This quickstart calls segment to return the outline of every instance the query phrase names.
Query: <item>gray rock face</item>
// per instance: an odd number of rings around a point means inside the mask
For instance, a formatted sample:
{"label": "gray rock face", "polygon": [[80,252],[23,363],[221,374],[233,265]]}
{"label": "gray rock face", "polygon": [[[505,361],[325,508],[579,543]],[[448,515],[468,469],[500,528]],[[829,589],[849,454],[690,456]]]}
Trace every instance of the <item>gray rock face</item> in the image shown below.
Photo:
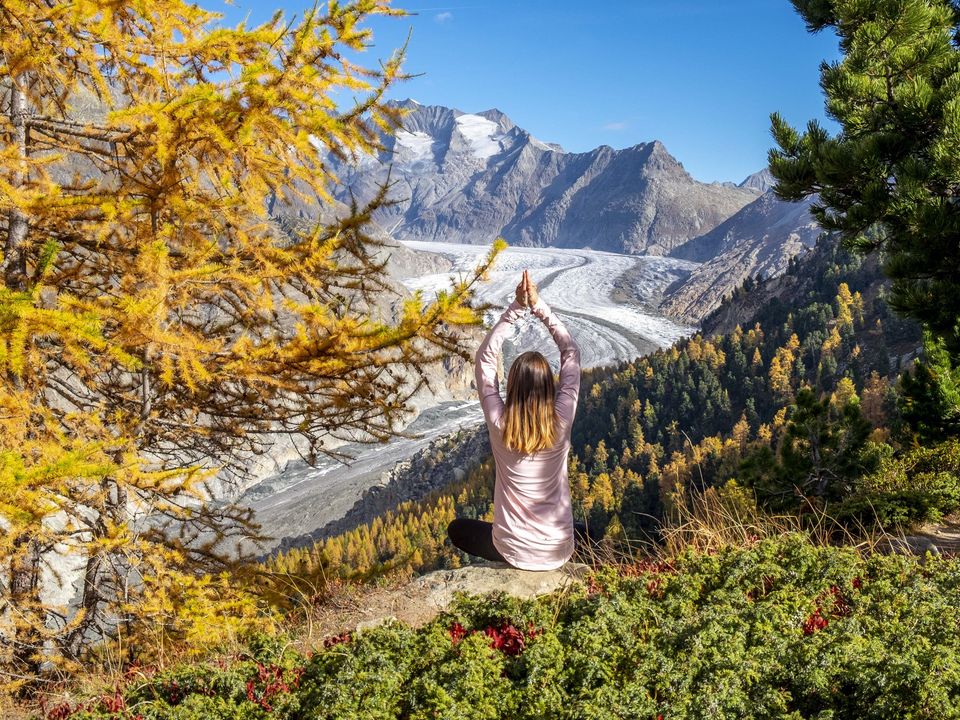
{"label": "gray rock face", "polygon": [[703,184],[693,179],[658,140],[619,150],[604,145],[587,153],[569,153],[535,138],[497,110],[471,114],[440,106],[422,106],[409,100],[399,103],[409,111],[402,130],[384,140],[387,150],[376,157],[365,156],[348,165],[333,163],[344,185],[336,190],[344,201],[352,193],[361,200],[371,197],[377,186],[389,179],[396,204],[377,213],[376,220],[396,239],[425,240],[487,244],[500,234],[510,243],[525,246],[583,247],[635,254],[661,254],[711,229],[757,197],[759,191],[726,183]]}
{"label": "gray rock face", "polygon": [[515,597],[528,598],[556,591],[586,577],[590,570],[589,566],[582,563],[570,562],[555,570],[537,572],[517,569],[505,563],[485,562],[451,570],[438,570],[413,580],[411,590],[416,593],[423,593],[425,602],[438,610],[446,608],[453,600],[458,592],[479,595],[502,592]]}
{"label": "gray rock face", "polygon": [[795,203],[781,201],[768,191],[711,231],[674,249],[671,256],[702,263],[692,271],[689,277],[669,288],[659,309],[667,314],[688,322],[699,322],[719,306],[722,300],[749,277],[758,278],[776,277],[784,272],[791,258],[804,253],[815,245],[822,230],[808,211],[815,198]]}
{"label": "gray rock face", "polygon": [[419,577],[400,587],[381,589],[361,589],[362,594],[353,598],[344,598],[339,604],[341,609],[334,609],[317,618],[315,630],[320,635],[339,633],[345,629],[352,629],[358,632],[386,623],[400,621],[416,627],[427,623],[449,607],[457,593],[486,596],[501,593],[520,598],[529,599],[537,596],[566,590],[584,582],[591,571],[591,566],[572,560],[556,570],[542,572],[521,570],[500,562],[482,562],[455,569],[438,570]]}

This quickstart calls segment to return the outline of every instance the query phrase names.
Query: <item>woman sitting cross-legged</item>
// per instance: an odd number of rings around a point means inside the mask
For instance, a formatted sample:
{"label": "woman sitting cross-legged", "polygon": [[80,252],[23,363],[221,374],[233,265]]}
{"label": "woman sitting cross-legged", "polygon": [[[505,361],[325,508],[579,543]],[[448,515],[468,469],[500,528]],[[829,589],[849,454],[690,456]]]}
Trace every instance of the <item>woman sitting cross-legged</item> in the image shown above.
{"label": "woman sitting cross-legged", "polygon": [[[552,570],[565,564],[573,554],[575,542],[588,540],[585,526],[573,521],[567,466],[571,429],[577,406],[581,373],[579,347],[561,321],[539,295],[526,270],[513,301],[482,342],[476,354],[476,381],[495,462],[494,523],[458,517],[448,525],[448,534],[453,544],[468,553],[528,570]],[[560,350],[559,381],[555,384],[551,367],[541,352],[526,351],[516,358],[508,372],[506,403],[501,397],[497,380],[497,359],[503,342],[527,306],[546,326]]]}

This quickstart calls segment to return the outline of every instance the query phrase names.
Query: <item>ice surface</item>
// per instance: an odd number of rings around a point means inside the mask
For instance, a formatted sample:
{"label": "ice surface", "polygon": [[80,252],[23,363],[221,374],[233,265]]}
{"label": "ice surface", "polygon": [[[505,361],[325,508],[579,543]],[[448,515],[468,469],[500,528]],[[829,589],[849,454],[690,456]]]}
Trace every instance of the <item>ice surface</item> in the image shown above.
{"label": "ice surface", "polygon": [[[580,345],[584,367],[590,367],[631,359],[657,348],[667,346],[691,333],[695,329],[649,311],[642,304],[675,279],[677,272],[695,264],[668,258],[638,257],[594,250],[510,247],[499,256],[489,281],[478,291],[478,299],[504,308],[512,300],[516,285],[523,270],[527,268],[547,302],[565,321]],[[454,261],[454,273],[467,273],[479,263],[489,250],[484,246],[404,240],[405,245],[416,250],[441,253]],[[451,285],[451,273],[445,273],[405,279],[404,283],[412,290],[421,289],[428,295]],[[631,288],[633,299],[622,302],[614,300],[615,284],[624,273],[640,264],[643,270],[641,281]],[[528,318],[520,325],[520,336],[534,343],[534,349],[545,351],[535,339],[537,335],[542,335],[548,357],[552,354],[551,342],[536,318]]]}
{"label": "ice surface", "polygon": [[700,264],[696,262],[658,256],[641,256],[637,258],[638,263],[632,275],[633,291],[639,298],[646,298],[655,297],[676,280],[687,277]]}
{"label": "ice surface", "polygon": [[414,161],[422,159],[428,159],[432,157],[432,145],[434,141],[431,136],[421,131],[411,132],[405,130],[401,130],[396,133],[396,151],[401,161]]}
{"label": "ice surface", "polygon": [[275,547],[283,537],[302,537],[345,515],[368,488],[380,482],[383,473],[411,457],[437,437],[452,432],[458,427],[473,428],[482,422],[482,411],[478,401],[459,402],[453,401],[444,403],[421,414],[407,430],[419,436],[411,438],[397,438],[385,444],[344,446],[338,449],[354,456],[355,460],[348,465],[329,459],[322,459],[313,467],[301,462],[291,462],[284,471],[262,481],[247,491],[237,502],[253,509],[263,532],[276,538],[252,549],[258,553]]}
{"label": "ice surface", "polygon": [[467,141],[471,148],[473,155],[480,159],[485,159],[499,153],[501,149],[498,140],[499,126],[494,122],[480,116],[472,114],[462,114],[455,119],[459,131]]}

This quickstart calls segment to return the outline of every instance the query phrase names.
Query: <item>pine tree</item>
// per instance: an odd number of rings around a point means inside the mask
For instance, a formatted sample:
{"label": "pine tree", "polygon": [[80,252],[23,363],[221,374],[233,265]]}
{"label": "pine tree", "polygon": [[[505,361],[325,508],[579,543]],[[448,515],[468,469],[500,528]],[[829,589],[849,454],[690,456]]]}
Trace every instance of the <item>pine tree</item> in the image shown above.
{"label": "pine tree", "polygon": [[[122,592],[153,588],[152,600],[175,597],[192,573],[221,570],[234,539],[252,534],[249,515],[237,508],[204,505],[210,472],[243,474],[251,456],[267,449],[277,436],[295,437],[304,453],[328,452],[332,439],[384,440],[394,433],[429,364],[454,352],[469,357],[458,327],[481,321],[470,305],[474,284],[503,244],[497,244],[483,266],[428,303],[419,294],[401,304],[395,317],[376,309],[386,290],[384,248],[367,233],[372,211],[387,201],[386,188],[365,207],[338,208],[331,201],[330,156],[345,158],[379,150],[381,133],[397,129],[402,117],[383,95],[402,76],[400,52],[375,69],[361,68],[346,58],[370,46],[369,17],[395,14],[384,0],[361,0],[309,10],[292,23],[279,14],[259,27],[216,28],[218,16],[182,0],[52,3],[38,0],[5,0],[0,7],[0,274],[0,474],[4,603],[14,606],[13,626],[1,628],[19,677],[34,675],[53,644],[64,655],[77,658],[92,638],[134,626],[141,617]],[[84,559],[79,613],[44,604],[39,581],[43,564],[56,546]],[[325,221],[295,227],[277,220],[278,211],[295,202],[318,206]]]}
{"label": "pine tree", "polygon": [[770,168],[777,181],[774,191],[783,199],[794,200],[819,192],[819,199],[811,211],[825,229],[839,232],[849,245],[866,252],[882,248],[885,272],[892,280],[891,307],[917,320],[943,341],[955,358],[960,355],[960,269],[960,99],[960,6],[947,0],[791,0],[812,33],[832,28],[838,35],[843,59],[821,67],[821,81],[829,113],[841,126],[840,134],[832,137],[817,121],[811,121],[803,134],[789,126],[778,113],[771,116],[776,147],[769,152]]}
{"label": "pine tree", "polygon": [[923,358],[917,361],[912,369],[901,376],[901,391],[898,402],[902,418],[919,441],[926,443],[938,442],[960,435],[960,366],[951,362],[950,354],[945,350],[943,341],[934,339],[930,333],[925,333]]}
{"label": "pine tree", "polygon": [[811,388],[802,388],[798,393],[786,430],[780,454],[780,484],[797,489],[799,493],[819,498],[839,498],[851,491],[855,478],[873,469],[876,461],[865,455],[863,451],[871,429],[869,423],[864,419],[855,394],[841,406],[832,404],[830,395],[819,399]]}

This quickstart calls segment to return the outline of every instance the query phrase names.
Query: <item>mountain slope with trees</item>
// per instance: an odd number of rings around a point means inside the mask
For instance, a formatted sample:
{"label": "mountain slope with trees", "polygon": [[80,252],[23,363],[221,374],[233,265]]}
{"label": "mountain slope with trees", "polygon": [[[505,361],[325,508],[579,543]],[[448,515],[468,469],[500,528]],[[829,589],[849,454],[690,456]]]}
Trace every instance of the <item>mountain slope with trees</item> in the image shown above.
{"label": "mountain slope with trees", "polygon": [[934,443],[960,434],[960,242],[960,185],[960,29],[960,6],[953,2],[876,3],[867,8],[856,2],[797,0],[792,2],[812,33],[831,27],[839,34],[844,60],[821,69],[821,82],[830,112],[843,129],[834,137],[814,121],[800,134],[778,114],[772,115],[772,130],[778,146],[769,153],[778,197],[793,200],[820,193],[812,211],[822,226],[839,234],[848,246],[866,253],[882,253],[884,273],[892,280],[890,306],[925,326],[924,358],[903,378],[905,418],[912,424],[920,441]]}

